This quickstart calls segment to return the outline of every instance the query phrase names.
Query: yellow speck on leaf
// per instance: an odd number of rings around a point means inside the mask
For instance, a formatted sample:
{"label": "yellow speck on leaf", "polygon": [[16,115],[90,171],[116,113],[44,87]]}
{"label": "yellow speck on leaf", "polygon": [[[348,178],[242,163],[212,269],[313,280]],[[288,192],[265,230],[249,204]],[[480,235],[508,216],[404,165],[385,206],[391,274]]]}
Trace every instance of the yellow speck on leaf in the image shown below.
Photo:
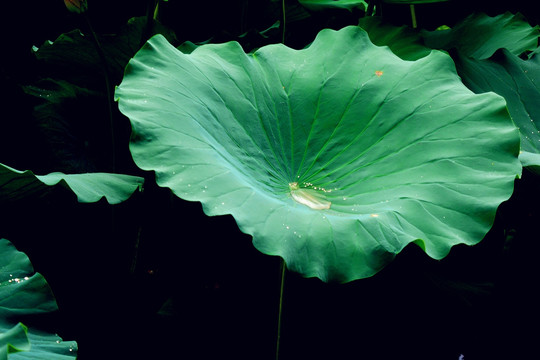
{"label": "yellow speck on leaf", "polygon": [[375,74],[379,77],[383,75],[383,71],[378,70],[374,72],[376,73]]}

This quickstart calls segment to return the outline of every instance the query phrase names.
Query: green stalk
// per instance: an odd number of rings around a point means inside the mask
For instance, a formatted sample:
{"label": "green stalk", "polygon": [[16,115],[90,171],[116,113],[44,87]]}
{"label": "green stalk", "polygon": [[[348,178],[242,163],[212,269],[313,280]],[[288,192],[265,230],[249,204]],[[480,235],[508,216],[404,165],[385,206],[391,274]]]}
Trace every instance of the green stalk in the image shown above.
{"label": "green stalk", "polygon": [[102,63],[102,67],[104,74],[106,90],[106,94],[110,127],[111,147],[111,162],[112,172],[115,173],[116,171],[116,153],[114,125],[114,121],[112,107],[112,98],[108,66],[105,54],[98,38],[96,34],[86,13],[82,13],[92,37],[94,45]]}
{"label": "green stalk", "polygon": [[410,8],[412,23],[412,27],[416,29],[417,27],[417,23],[415,9],[414,4],[410,4]]}
{"label": "green stalk", "polygon": [[286,265],[282,257],[280,260],[281,277],[280,280],[280,293],[279,300],[278,321],[277,332],[276,349],[275,360],[279,360],[281,335],[282,321],[283,298],[286,268]]}
{"label": "green stalk", "polygon": [[155,7],[153,15],[153,19],[154,21],[158,21],[159,19],[159,9],[160,1],[158,0],[155,3]]}
{"label": "green stalk", "polygon": [[140,241],[141,237],[142,227],[139,223],[139,226],[133,250],[132,262],[131,263],[130,272],[133,276],[135,273],[137,269],[137,265],[139,254]]}
{"label": "green stalk", "polygon": [[158,0],[149,0],[147,3],[146,16],[145,14],[146,20],[145,26],[142,32],[139,47],[142,47],[150,37],[153,32],[154,19],[157,14],[159,2]]}
{"label": "green stalk", "polygon": [[285,40],[286,22],[286,15],[285,0],[282,0],[282,7],[281,11],[282,19],[281,29],[282,33],[282,44],[285,44]]}
{"label": "green stalk", "polygon": [[369,0],[368,6],[366,12],[366,16],[375,16],[374,9],[374,4],[375,0],[371,0],[370,2]]}
{"label": "green stalk", "polygon": [[[112,98],[108,65],[104,51],[97,36],[86,13],[81,13],[91,34],[93,41],[95,47],[102,64],[102,70],[104,74],[106,95],[108,112],[110,132],[111,158],[111,169],[114,174],[116,171],[116,148],[115,139],[114,122],[112,106]],[[115,208],[113,205],[110,209],[111,229],[113,236],[116,230],[116,223]]]}

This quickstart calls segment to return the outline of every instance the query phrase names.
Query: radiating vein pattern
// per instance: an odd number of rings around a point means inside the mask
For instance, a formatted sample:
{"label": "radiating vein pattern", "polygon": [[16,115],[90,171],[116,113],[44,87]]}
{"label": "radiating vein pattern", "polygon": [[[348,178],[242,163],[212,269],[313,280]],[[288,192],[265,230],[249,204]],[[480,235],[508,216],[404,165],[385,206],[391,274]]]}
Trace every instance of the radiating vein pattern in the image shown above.
{"label": "radiating vein pattern", "polygon": [[155,171],[158,184],[169,188],[182,199],[201,202],[207,215],[233,214],[241,231],[253,236],[253,244],[263,253],[284,257],[289,269],[325,280],[347,281],[373,275],[409,243],[419,244],[433,258],[443,258],[456,243],[476,244],[492,226],[497,206],[511,195],[515,178],[522,170],[518,160],[519,134],[508,113],[504,99],[494,94],[475,95],[463,85],[456,73],[454,63],[446,53],[434,52],[415,61],[403,61],[387,48],[373,45],[364,31],[357,27],[347,27],[339,31],[323,30],[309,47],[297,51],[280,44],[265,46],[247,55],[236,42],[200,46],[190,54],[181,53],[160,36],[153,37],[128,65],[124,79],[116,92],[120,110],[130,118],[133,133],[130,149],[137,166]]}

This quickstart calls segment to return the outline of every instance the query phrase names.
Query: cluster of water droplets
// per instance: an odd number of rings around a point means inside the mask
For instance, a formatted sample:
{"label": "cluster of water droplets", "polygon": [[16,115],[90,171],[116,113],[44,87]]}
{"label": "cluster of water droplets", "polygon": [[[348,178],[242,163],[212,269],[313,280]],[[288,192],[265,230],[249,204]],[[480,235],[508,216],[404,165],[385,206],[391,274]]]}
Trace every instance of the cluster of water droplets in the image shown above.
{"label": "cluster of water droplets", "polygon": [[282,223],[283,228],[289,231],[293,230],[292,231],[293,235],[295,235],[298,239],[302,238],[302,234],[301,234],[292,228],[294,228],[294,226],[289,225],[285,223]]}
{"label": "cluster of water droplets", "polygon": [[[77,343],[72,341],[71,340],[69,346],[68,351],[71,352],[69,353],[78,351]],[[64,342],[63,341],[59,336],[60,335],[56,334],[54,335],[58,338],[55,342],[56,344],[60,344]]]}
{"label": "cluster of water droplets", "polygon": [[21,283],[30,279],[30,278],[26,276],[24,277],[14,277],[14,275],[10,273],[9,278],[6,282],[0,282],[0,287],[2,286],[6,286],[12,284],[17,284]]}

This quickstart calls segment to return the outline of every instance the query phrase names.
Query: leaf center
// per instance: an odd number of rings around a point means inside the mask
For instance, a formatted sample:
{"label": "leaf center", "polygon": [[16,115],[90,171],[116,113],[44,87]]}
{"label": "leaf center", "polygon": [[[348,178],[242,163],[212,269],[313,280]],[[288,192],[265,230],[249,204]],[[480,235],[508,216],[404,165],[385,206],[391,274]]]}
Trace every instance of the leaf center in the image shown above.
{"label": "leaf center", "polygon": [[331,202],[327,200],[324,194],[324,189],[317,190],[313,188],[301,188],[297,182],[292,182],[288,184],[291,196],[293,200],[301,204],[309,207],[313,209],[318,210],[329,209],[331,205]]}

